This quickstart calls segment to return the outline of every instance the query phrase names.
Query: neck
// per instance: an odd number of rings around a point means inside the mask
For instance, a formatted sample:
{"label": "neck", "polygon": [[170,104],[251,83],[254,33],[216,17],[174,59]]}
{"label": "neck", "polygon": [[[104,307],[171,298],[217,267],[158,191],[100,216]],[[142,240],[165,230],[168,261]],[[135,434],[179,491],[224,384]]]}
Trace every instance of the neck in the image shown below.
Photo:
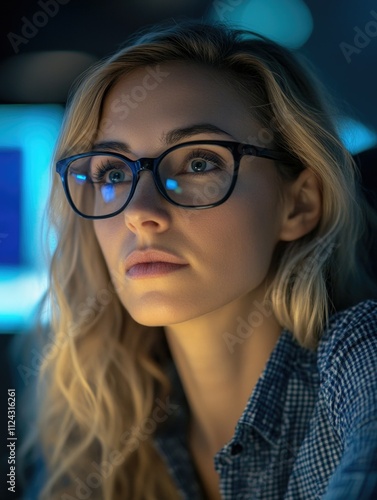
{"label": "neck", "polygon": [[263,301],[248,295],[220,309],[184,323],[173,325],[165,328],[166,337],[191,410],[191,437],[210,453],[214,454],[233,436],[235,426],[243,411],[257,381],[281,333],[280,327],[268,306],[263,306]]}

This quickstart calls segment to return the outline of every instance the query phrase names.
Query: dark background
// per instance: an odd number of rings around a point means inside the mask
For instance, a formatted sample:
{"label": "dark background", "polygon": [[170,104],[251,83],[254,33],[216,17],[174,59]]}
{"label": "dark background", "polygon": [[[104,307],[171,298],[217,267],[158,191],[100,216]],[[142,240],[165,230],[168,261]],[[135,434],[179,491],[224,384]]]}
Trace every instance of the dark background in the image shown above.
{"label": "dark background", "polygon": [[[30,38],[23,42],[13,40],[13,47],[9,37],[11,33],[21,37],[26,18],[31,23],[35,14],[43,10],[37,0],[20,0],[16,2],[2,3],[0,21],[0,102],[60,102],[65,100],[64,91],[69,85],[69,77],[75,77],[80,71],[80,62],[66,64],[66,84],[54,91],[50,85],[56,83],[55,73],[62,68],[54,68],[51,62],[44,67],[34,68],[33,75],[34,79],[40,78],[39,86],[51,89],[44,95],[33,90],[29,80],[29,94],[23,93],[17,97],[17,75],[21,74],[21,70],[16,71],[13,65],[27,65],[27,57],[39,51],[83,51],[94,60],[110,54],[116,50],[128,36],[139,28],[163,19],[184,17],[205,18],[214,3],[235,5],[235,12],[243,0],[109,0],[105,2],[98,0],[61,0],[56,14],[48,16],[48,22],[34,33],[30,27],[28,31]],[[366,124],[377,129],[376,97],[377,77],[377,30],[371,26],[369,41],[359,36],[357,42],[362,48],[355,46],[356,27],[365,33],[367,22],[377,22],[377,0],[305,0],[315,22],[311,37],[300,50],[313,62],[321,77],[341,102],[347,102],[354,114]],[[355,47],[358,53],[351,53],[348,63],[340,47],[341,42]],[[285,3],[289,0],[265,0],[266,4]],[[47,5],[50,0],[39,0]],[[82,61],[83,67],[90,60]],[[43,23],[43,18],[39,18],[39,22]],[[371,10],[376,13],[374,18]]]}

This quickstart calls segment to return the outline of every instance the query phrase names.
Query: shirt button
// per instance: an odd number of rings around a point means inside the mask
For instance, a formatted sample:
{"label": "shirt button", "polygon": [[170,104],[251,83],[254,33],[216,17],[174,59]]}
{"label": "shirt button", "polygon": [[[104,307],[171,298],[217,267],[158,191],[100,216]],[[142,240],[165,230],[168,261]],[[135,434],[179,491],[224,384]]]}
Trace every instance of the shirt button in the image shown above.
{"label": "shirt button", "polygon": [[239,443],[233,443],[230,452],[232,456],[239,455],[243,450],[243,446]]}

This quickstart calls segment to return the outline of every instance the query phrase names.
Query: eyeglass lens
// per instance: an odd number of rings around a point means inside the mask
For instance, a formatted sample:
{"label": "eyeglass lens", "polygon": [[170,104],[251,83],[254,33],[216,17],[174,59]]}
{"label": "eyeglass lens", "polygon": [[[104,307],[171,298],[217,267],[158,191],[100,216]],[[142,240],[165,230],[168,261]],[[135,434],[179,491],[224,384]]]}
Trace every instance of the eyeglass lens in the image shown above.
{"label": "eyeglass lens", "polygon": [[[234,160],[231,151],[223,146],[204,144],[186,146],[173,150],[164,157],[158,167],[160,187],[168,198],[179,205],[195,207],[209,205],[216,203],[226,196],[232,182],[234,170]],[[74,160],[69,167],[67,177],[68,187],[71,198],[78,211],[84,215],[93,216],[104,216],[109,215],[121,209],[129,198],[133,182],[133,172],[125,160],[114,156],[104,154],[85,157]]]}

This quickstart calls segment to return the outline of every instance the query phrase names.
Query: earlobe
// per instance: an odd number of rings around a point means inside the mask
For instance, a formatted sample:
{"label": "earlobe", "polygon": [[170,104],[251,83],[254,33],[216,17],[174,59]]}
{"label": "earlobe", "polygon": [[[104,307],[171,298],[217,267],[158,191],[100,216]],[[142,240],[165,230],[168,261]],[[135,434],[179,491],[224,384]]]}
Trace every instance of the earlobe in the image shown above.
{"label": "earlobe", "polygon": [[307,234],[314,229],[320,221],[322,210],[322,200],[320,182],[313,172],[308,169],[304,169],[300,174],[296,180],[285,188],[285,198],[284,203],[283,218],[280,235],[280,241],[293,241]]}

